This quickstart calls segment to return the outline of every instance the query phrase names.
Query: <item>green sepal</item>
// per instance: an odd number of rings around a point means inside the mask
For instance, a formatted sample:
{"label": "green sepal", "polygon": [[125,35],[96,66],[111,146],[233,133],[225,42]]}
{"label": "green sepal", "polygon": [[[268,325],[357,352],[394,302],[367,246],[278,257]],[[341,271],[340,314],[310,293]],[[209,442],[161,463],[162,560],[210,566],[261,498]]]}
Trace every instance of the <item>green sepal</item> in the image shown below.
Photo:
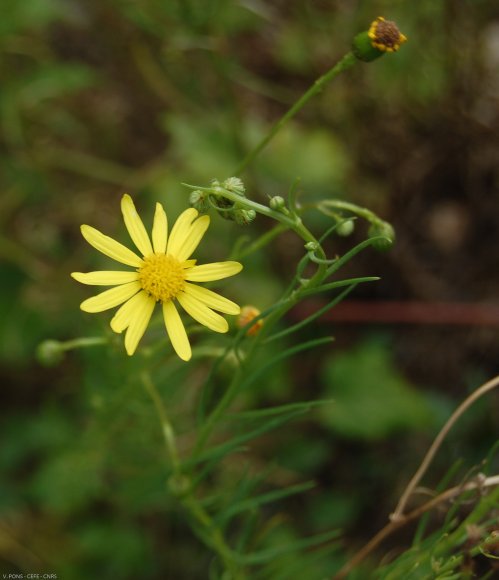
{"label": "green sepal", "polygon": [[352,51],[356,58],[364,62],[370,62],[384,55],[384,52],[376,48],[372,44],[372,39],[368,36],[368,32],[364,31],[356,35],[354,38],[352,46]]}

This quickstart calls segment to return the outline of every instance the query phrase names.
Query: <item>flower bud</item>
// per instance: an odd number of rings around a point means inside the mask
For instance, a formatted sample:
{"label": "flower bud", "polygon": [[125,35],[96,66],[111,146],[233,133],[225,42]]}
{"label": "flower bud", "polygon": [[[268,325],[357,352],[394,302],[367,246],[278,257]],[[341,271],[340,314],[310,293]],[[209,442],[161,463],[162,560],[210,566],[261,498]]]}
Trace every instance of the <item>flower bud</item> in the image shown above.
{"label": "flower bud", "polygon": [[382,17],[378,17],[371,25],[368,31],[365,31],[355,36],[352,48],[354,54],[360,61],[369,62],[378,58],[387,52],[394,52],[398,50],[403,43],[407,41],[407,37],[400,32],[397,26],[393,21],[389,21]]}
{"label": "flower bud", "polygon": [[208,194],[200,190],[195,190],[191,192],[189,200],[191,206],[196,209],[201,213],[207,213],[210,207],[208,199]]}
{"label": "flower bud", "polygon": [[283,197],[279,196],[274,196],[270,198],[269,205],[270,208],[277,211],[281,211],[286,208],[285,207],[285,201]]}
{"label": "flower bud", "polygon": [[238,194],[244,196],[245,192],[245,187],[241,179],[236,177],[230,177],[224,181],[222,185],[226,189],[230,191]]}
{"label": "flower bud", "polygon": [[391,248],[395,240],[395,232],[392,226],[388,222],[382,221],[377,223],[373,223],[368,230],[368,234],[369,238],[379,237],[381,238],[376,240],[372,243],[374,248],[381,251],[385,251]]}
{"label": "flower bud", "polygon": [[39,344],[36,350],[36,358],[43,366],[50,367],[56,366],[61,363],[64,358],[65,350],[63,345],[61,342],[53,340],[45,340]]}
{"label": "flower bud", "polygon": [[309,241],[311,242],[307,242],[304,246],[307,251],[315,252],[318,249],[319,245],[317,242]]}
{"label": "flower bud", "polygon": [[[236,323],[239,328],[243,328],[244,327],[260,314],[260,310],[252,305],[247,305],[242,308],[240,313],[237,319]],[[246,333],[249,336],[255,336],[259,331],[263,325],[263,319],[260,319],[248,329]]]}
{"label": "flower bud", "polygon": [[239,225],[247,225],[254,220],[256,216],[256,212],[250,208],[249,210],[243,209],[236,209],[233,213],[233,218],[235,222]]}
{"label": "flower bud", "polygon": [[336,233],[340,236],[343,237],[347,237],[353,233],[355,225],[353,220],[352,219],[348,219],[341,222],[336,229]]}

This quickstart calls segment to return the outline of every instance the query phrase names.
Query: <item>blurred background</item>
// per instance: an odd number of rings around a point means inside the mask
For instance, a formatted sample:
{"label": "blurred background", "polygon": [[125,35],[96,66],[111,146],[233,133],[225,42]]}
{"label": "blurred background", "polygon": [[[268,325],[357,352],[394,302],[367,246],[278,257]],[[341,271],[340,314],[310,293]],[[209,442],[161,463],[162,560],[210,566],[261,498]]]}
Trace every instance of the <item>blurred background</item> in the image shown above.
{"label": "blurred background", "polygon": [[[398,53],[347,71],[315,98],[279,135],[244,175],[248,195],[265,203],[269,195],[283,195],[300,176],[300,202],[336,197],[366,206],[394,225],[398,241],[390,252],[365,251],[343,271],[344,277],[378,275],[382,281],[363,285],[299,338],[334,335],[335,342],[278,368],[245,398],[252,407],[330,397],[335,404],[253,443],[244,459],[255,471],[272,462],[271,485],[279,486],[315,479],[314,490],[270,508],[267,517],[281,520],[281,538],[300,537],[337,527],[343,529],[343,553],[358,547],[382,526],[438,429],[463,398],[499,370],[499,4],[493,0],[390,1],[300,0],[0,0],[0,256],[1,264],[0,307],[0,572],[45,571],[76,579],[157,578],[204,579],[211,557],[193,535],[167,494],[160,436],[149,400],[127,376],[138,362],[126,359],[118,336],[115,347],[68,353],[60,365],[46,369],[34,358],[37,345],[46,338],[61,340],[108,334],[108,312],[95,317],[79,311],[79,303],[94,292],[70,279],[69,272],[110,268],[109,261],[85,244],[78,227],[85,222],[126,243],[118,202],[125,191],[131,193],[148,225],[157,199],[173,217],[188,205],[188,192],[180,182],[200,184],[230,176],[244,156],[279,116],[350,47],[352,37],[379,15],[395,20],[409,40]],[[290,279],[304,248],[292,234],[284,234],[265,250],[245,260],[245,274],[224,284],[224,295],[262,309],[272,304]],[[434,487],[456,461],[463,460],[453,483],[477,471],[497,438],[498,396],[477,402],[453,430],[424,483]],[[192,371],[179,364],[162,376],[160,362],[156,368],[164,394],[181,413],[175,419],[181,431],[209,366],[209,361]],[[246,231],[215,217],[198,257],[204,261],[222,260],[241,233],[254,237],[271,226],[260,216]],[[329,255],[341,254],[366,237],[366,229],[359,220],[351,238],[330,240]],[[308,571],[308,578],[321,578],[333,571],[342,557],[335,555]],[[143,341],[172,354],[160,324]],[[243,459],[235,457],[218,475],[222,483],[239,475]],[[329,221],[312,211],[304,216],[313,231],[323,232]],[[320,304],[311,300],[288,314],[290,325]]]}

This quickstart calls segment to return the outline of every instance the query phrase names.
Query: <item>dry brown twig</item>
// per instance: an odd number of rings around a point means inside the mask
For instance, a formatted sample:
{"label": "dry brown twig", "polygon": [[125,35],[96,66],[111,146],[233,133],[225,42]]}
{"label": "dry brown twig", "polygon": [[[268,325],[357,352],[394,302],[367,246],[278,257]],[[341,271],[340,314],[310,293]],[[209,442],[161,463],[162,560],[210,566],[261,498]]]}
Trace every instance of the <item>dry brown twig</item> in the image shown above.
{"label": "dry brown twig", "polygon": [[481,478],[449,489],[430,500],[421,506],[406,514],[404,511],[408,501],[426,472],[436,453],[455,423],[474,402],[495,388],[499,386],[499,376],[497,376],[482,385],[464,400],[447,421],[433,442],[423,459],[420,465],[401,496],[393,513],[389,515],[390,522],[384,527],[348,561],[334,577],[334,580],[340,580],[344,578],[368,555],[386,538],[399,528],[416,519],[421,515],[448,500],[458,496],[466,491],[499,485],[499,475],[486,478]]}

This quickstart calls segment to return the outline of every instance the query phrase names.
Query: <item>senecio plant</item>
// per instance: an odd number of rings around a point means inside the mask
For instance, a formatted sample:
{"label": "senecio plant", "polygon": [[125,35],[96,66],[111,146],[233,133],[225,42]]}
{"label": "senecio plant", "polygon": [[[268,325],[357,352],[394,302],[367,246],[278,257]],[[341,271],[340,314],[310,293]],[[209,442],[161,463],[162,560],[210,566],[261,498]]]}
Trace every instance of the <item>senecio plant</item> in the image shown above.
{"label": "senecio plant", "polygon": [[[247,474],[233,483],[233,490],[217,490],[215,474],[222,461],[251,440],[328,401],[292,403],[270,408],[246,410],[234,403],[274,365],[308,349],[331,342],[328,336],[276,349],[267,347],[286,337],[287,345],[293,334],[333,307],[359,284],[374,281],[378,278],[332,279],[351,258],[368,247],[385,251],[394,243],[395,235],[392,226],[369,210],[341,200],[327,199],[301,205],[297,198],[297,183],[290,188],[287,198],[272,196],[266,204],[251,199],[240,176],[285,124],[334,77],[359,62],[371,62],[388,53],[396,52],[407,39],[394,23],[380,17],[354,39],[353,48],[319,80],[270,129],[267,135],[245,158],[232,176],[203,186],[183,184],[190,190],[190,208],[186,208],[171,228],[162,204],[157,202],[150,237],[129,195],[122,196],[121,207],[125,226],[137,251],[132,250],[86,224],[80,228],[87,243],[128,269],[71,274],[79,283],[112,287],[81,302],[81,310],[95,314],[118,307],[110,321],[111,330],[124,336],[124,346],[129,356],[140,352],[142,339],[147,340],[147,328],[158,304],[174,354],[162,339],[159,347],[169,356],[179,356],[182,365],[194,365],[200,357],[213,356],[214,361],[198,397],[199,401],[190,444],[179,446],[177,430],[171,419],[176,413],[156,385],[146,356],[137,377],[154,403],[164,439],[169,475],[166,491],[182,506],[195,535],[215,554],[207,577],[231,580],[250,578],[295,578],[299,566],[296,560],[299,553],[303,578],[314,578],[312,560],[321,552],[342,551],[336,530],[281,545],[265,540],[273,525],[261,523],[260,507],[310,488],[309,483],[258,493],[262,478]],[[457,578],[465,557],[460,547],[466,542],[469,553],[488,553],[493,537],[486,522],[499,500],[498,489],[484,493],[498,484],[498,476],[486,477],[443,492],[413,512],[406,513],[405,505],[451,426],[474,400],[494,388],[499,381],[495,379],[480,388],[460,406],[442,430],[401,499],[387,527],[349,561],[346,554],[335,559],[346,562],[341,570],[332,569],[329,576],[345,577],[388,535],[442,502],[480,489],[482,493],[471,515],[461,523],[450,517],[443,540],[428,535],[419,545],[396,559],[380,577],[403,578],[419,568],[418,578]],[[278,301],[262,311],[248,304],[241,309],[235,302],[202,285],[243,273],[244,257],[261,249],[278,235],[289,229],[304,242],[304,254],[296,266],[295,275]],[[236,247],[232,255],[236,260],[198,264],[195,252],[210,224],[209,211],[247,228],[258,215],[275,223],[268,231],[245,246]],[[368,237],[341,256],[328,257],[322,243],[331,235],[349,236],[359,218],[368,221]],[[327,293],[330,297],[326,305],[302,321],[283,328],[282,318],[292,307],[308,297]],[[59,360],[66,349],[109,343],[107,337],[78,338],[66,343],[48,341],[40,346],[40,356],[46,360]],[[214,333],[229,333],[221,348],[203,347],[203,336],[189,337],[197,329],[183,323],[184,313]],[[312,233],[303,220],[304,209],[316,209],[331,219],[330,226],[319,235]],[[470,547],[468,530],[475,525],[474,541]],[[231,327],[224,315],[237,318]]]}

